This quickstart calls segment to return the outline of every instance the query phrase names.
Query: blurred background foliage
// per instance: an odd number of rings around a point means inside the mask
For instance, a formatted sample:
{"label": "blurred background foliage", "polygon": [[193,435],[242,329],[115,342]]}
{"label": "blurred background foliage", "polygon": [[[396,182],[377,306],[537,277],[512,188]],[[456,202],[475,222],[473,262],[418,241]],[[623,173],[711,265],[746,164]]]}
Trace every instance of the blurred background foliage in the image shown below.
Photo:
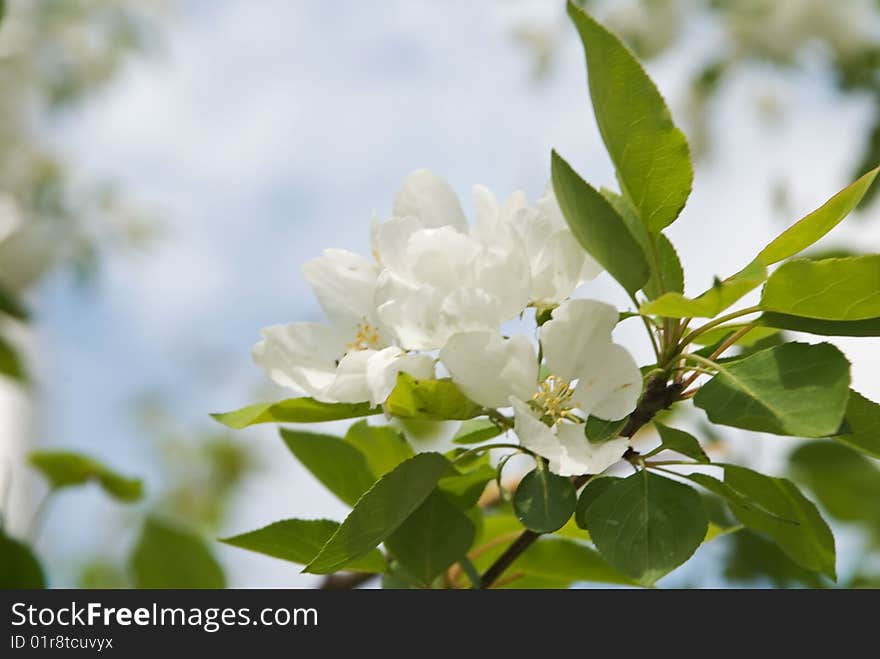
{"label": "blurred background foliage", "polygon": [[[99,95],[133,59],[161,50],[163,32],[179,3],[169,0],[0,0],[0,215],[0,375],[26,383],[26,363],[19,346],[25,323],[40,323],[26,314],[28,291],[49,269],[66,268],[81,282],[100,274],[100,258],[107,250],[144,249],[161,234],[161,220],[112,180],[85,177],[69,155],[62,156],[53,143],[54,130],[76,106]],[[870,98],[874,115],[864,128],[861,151],[852,155],[852,179],[880,161],[880,0],[581,0],[583,4],[619,32],[643,59],[659,59],[695,40],[702,44],[684,97],[669,99],[679,109],[695,153],[711,158],[714,108],[723,101],[723,91],[748,67],[765,67],[784,77],[815,69],[830,72],[840,94]],[[194,426],[177,421],[167,405],[173,391],[148,394],[133,407],[132,420],[159,465],[159,478],[144,483],[144,500],[120,506],[94,533],[96,553],[77,559],[75,584],[93,587],[221,586],[227,583],[213,544],[243,483],[263,469],[245,444],[206,424]],[[840,586],[880,587],[880,469],[877,462],[841,446],[812,441],[796,447],[783,462],[789,476],[806,486],[833,522],[844,564]],[[769,542],[751,532],[739,531],[718,539],[698,569],[718,572],[729,586],[824,587],[833,585],[797,567]],[[510,37],[529,54],[536,93],[554,73],[566,24],[561,1],[557,21],[516,24]],[[785,121],[781,104],[764,88],[754,98],[761,115],[769,123]],[[727,443],[704,426],[701,438],[720,451]],[[56,565],[44,565],[50,586]],[[784,204],[785,190],[778,190],[779,201]],[[118,537],[129,538],[120,550]]]}
{"label": "blurred background foliage", "polygon": [[[602,17],[642,59],[652,60],[694,41],[711,40],[711,44],[693,64],[687,96],[680,105],[684,111],[683,120],[693,154],[704,157],[711,152],[712,110],[725,88],[747,67],[771,67],[784,76],[812,68],[829,70],[841,94],[866,96],[872,100],[873,117],[866,129],[863,151],[853,154],[851,180],[880,163],[880,2],[874,0],[679,0],[577,0],[580,5]],[[559,20],[549,25],[523,24],[514,29],[514,37],[532,54],[532,76],[539,82],[553,75],[561,34],[567,27],[561,11]],[[772,93],[757,93],[755,101],[766,122],[784,121],[782,105]],[[872,187],[862,204],[870,204],[878,190]]]}

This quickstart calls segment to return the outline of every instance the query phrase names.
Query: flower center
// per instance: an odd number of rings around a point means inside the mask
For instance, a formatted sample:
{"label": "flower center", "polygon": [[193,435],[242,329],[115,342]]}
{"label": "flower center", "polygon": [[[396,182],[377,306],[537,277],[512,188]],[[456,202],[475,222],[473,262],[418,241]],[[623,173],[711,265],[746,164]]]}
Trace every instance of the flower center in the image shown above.
{"label": "flower center", "polygon": [[353,341],[346,346],[349,351],[359,351],[371,349],[378,349],[380,346],[379,329],[364,318],[357,326],[357,332]]}
{"label": "flower center", "polygon": [[553,426],[563,420],[572,418],[571,410],[576,406],[573,401],[574,387],[567,381],[556,376],[550,375],[540,384],[539,391],[532,397],[532,403]]}

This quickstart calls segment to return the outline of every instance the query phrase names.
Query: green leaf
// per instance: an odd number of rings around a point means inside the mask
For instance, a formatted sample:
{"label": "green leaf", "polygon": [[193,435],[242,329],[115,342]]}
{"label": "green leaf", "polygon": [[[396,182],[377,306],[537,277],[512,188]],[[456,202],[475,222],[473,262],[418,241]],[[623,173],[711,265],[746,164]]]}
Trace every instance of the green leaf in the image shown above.
{"label": "green leaf", "polygon": [[444,477],[438,483],[439,489],[462,509],[467,509],[476,505],[488,482],[493,481],[497,476],[496,469],[488,465],[481,465],[475,469],[461,474]]}
{"label": "green leaf", "polygon": [[582,490],[578,498],[575,513],[575,520],[578,527],[582,529],[587,529],[587,515],[590,508],[603,493],[616,482],[623,479],[615,477],[602,477],[591,479]]}
{"label": "green leaf", "polygon": [[[227,544],[280,559],[303,565],[308,564],[319,552],[339,526],[339,522],[323,519],[312,520],[288,519],[273,523],[265,527],[246,533],[219,540]],[[386,563],[378,549],[373,549],[364,556],[344,566],[344,570],[373,573],[385,572]]]}
{"label": "green leaf", "polygon": [[586,251],[617,281],[630,293],[635,293],[647,283],[651,272],[642,249],[612,205],[597,191],[580,177],[563,158],[554,151],[552,155],[552,182],[559,205],[574,236]]}
{"label": "green leaf", "polygon": [[385,546],[404,568],[424,586],[428,585],[441,573],[465,555],[470,548],[475,536],[475,527],[465,514],[436,489],[385,541]]}
{"label": "green leaf", "polygon": [[664,450],[672,451],[693,459],[700,463],[709,463],[710,459],[706,454],[699,442],[694,436],[687,432],[666,426],[654,420],[654,426],[656,427],[661,439],[661,445],[644,456],[646,457],[654,455]]}
{"label": "green leaf", "polygon": [[[786,479],[770,477],[740,466],[724,465],[725,483],[735,490],[760,506],[761,510],[732,503],[731,508],[734,514],[743,524],[752,529],[769,535],[791,559],[807,569],[823,573],[836,580],[834,538],[827,524],[822,518],[814,504],[805,497],[792,482]],[[769,516],[763,511],[769,511],[774,516]],[[784,520],[794,520],[794,524]]]}
{"label": "green leaf", "polygon": [[[743,323],[741,324],[727,324],[714,328],[708,330],[702,333],[693,340],[695,344],[703,346],[718,346],[726,339],[747,325]],[[778,335],[779,333],[775,326],[758,326],[751,330],[736,341],[734,345],[745,348],[749,348],[760,342]]]}
{"label": "green leaf", "polygon": [[17,589],[41,589],[46,587],[43,571],[35,555],[28,546],[6,534],[2,527],[0,527],[0,589],[6,590]]}
{"label": "green leaf", "polygon": [[293,454],[327,489],[348,505],[354,505],[363,494],[372,486],[376,479],[368,464],[364,454],[351,444],[334,436],[282,428],[280,432],[282,439]]}
{"label": "green leaf", "polygon": [[577,501],[577,494],[571,479],[551,473],[547,467],[542,465],[525,475],[518,485],[513,498],[514,513],[526,528],[541,533],[552,532],[562,527],[574,513]]}
{"label": "green leaf", "polygon": [[837,321],[856,321],[880,318],[880,254],[855,257],[826,259],[818,261],[799,259],[784,263],[770,276],[763,290],[760,306],[765,311],[818,319]]}
{"label": "green leaf", "polygon": [[146,519],[141,536],[130,559],[130,566],[135,578],[136,588],[173,589],[181,588],[196,589],[218,589],[226,587],[226,580],[222,569],[203,540],[197,536],[169,525],[153,517]]}
{"label": "green leaf", "polygon": [[210,414],[214,419],[233,429],[241,429],[252,425],[264,423],[312,423],[362,417],[383,413],[380,407],[373,408],[367,403],[323,403],[310,398],[293,398],[274,403],[264,403],[252,405],[232,412]]}
{"label": "green leaf", "polygon": [[4,314],[22,321],[29,319],[29,312],[19,298],[11,291],[0,285],[0,314]]}
{"label": "green leaf", "polygon": [[[583,544],[565,538],[543,538],[534,544],[519,557],[511,567],[510,572],[520,572],[530,576],[564,581],[566,585],[577,582],[585,582],[636,586],[635,582],[610,565],[598,552]],[[521,587],[515,580],[511,585],[515,587]]]}
{"label": "green leaf", "polygon": [[849,394],[849,363],[837,348],[829,344],[788,343],[757,352],[745,358],[725,365],[724,369],[703,386],[694,398],[694,404],[705,411],[712,422],[759,432],[806,437],[824,437],[834,434],[842,424]]}
{"label": "green leaf", "polygon": [[855,391],[851,389],[847,407],[845,419],[847,428],[846,432],[833,435],[834,439],[850,447],[863,452],[875,458],[880,458],[880,405],[868,399]]}
{"label": "green leaf", "polygon": [[464,395],[458,387],[448,378],[433,380],[417,380],[405,372],[401,372],[398,376],[397,385],[387,400],[385,406],[387,413],[397,417],[436,420],[464,420],[479,416],[484,413],[483,409]]}
{"label": "green leaf", "polygon": [[126,477],[117,473],[98,461],[85,455],[68,451],[32,451],[29,456],[29,463],[44,475],[52,489],[59,489],[94,482],[98,483],[105,492],[112,497],[122,501],[130,502],[139,500],[143,494],[143,485],[140,479]]}
{"label": "green leaf", "polygon": [[365,419],[352,425],[346,433],[345,441],[360,451],[364,457],[375,481],[401,463],[415,454],[400,432],[390,426],[369,426]]}
{"label": "green leaf", "polygon": [[804,443],[790,455],[790,465],[798,480],[806,484],[815,495],[825,510],[834,517],[846,521],[862,521],[870,523],[875,529],[880,529],[880,470],[875,462],[854,450],[833,442],[820,442]]}
{"label": "green leaf", "polygon": [[380,479],[360,498],[352,511],[314,559],[307,565],[304,571],[319,574],[330,573],[350,562],[364,556],[394,532],[422,503],[434,489],[437,483],[451,468],[451,463],[444,457],[436,453],[421,453],[405,461]]}
{"label": "green leaf", "polygon": [[593,416],[589,416],[585,424],[585,435],[590,442],[595,443],[601,443],[617,437],[627,422],[627,418],[611,421],[601,419]]}
{"label": "green leaf", "polygon": [[[756,329],[773,328],[801,332],[824,336],[840,336],[873,337],[880,336],[880,317],[854,321],[842,321],[824,320],[770,312],[765,312],[756,320],[765,328]],[[756,333],[753,329],[747,336]]]}
{"label": "green leaf", "polygon": [[823,205],[794,224],[776,238],[759,253],[758,258],[768,266],[793,256],[815,243],[841,222],[859,203],[877,176],[878,171],[876,167],[836,194]]}
{"label": "green leaf", "polygon": [[640,245],[648,260],[651,272],[650,277],[642,290],[649,299],[655,299],[667,292],[684,293],[684,273],[677,252],[668,238],[662,233],[658,233],[655,240],[642,223],[636,211],[625,197],[603,187],[600,192],[624,221],[630,232]]}
{"label": "green leaf", "polygon": [[453,439],[453,443],[464,445],[477,444],[500,435],[502,431],[496,424],[487,419],[473,419],[464,421]]}
{"label": "green leaf", "polygon": [[744,529],[733,536],[725,561],[724,576],[729,581],[761,584],[766,581],[778,588],[786,588],[797,585],[812,588],[820,588],[826,585],[827,581],[817,573],[805,569],[790,559],[777,545],[756,533]]}
{"label": "green leaf", "polygon": [[586,510],[586,522],[591,538],[602,555],[609,563],[642,585],[650,585],[686,561],[701,544],[707,533],[708,524],[707,515],[700,495],[690,487],[643,470],[625,479],[611,483]]}
{"label": "green leaf", "polygon": [[641,306],[640,311],[641,315],[653,315],[670,318],[685,318],[698,317],[713,318],[759,286],[767,279],[766,266],[756,259],[737,273],[722,281],[716,280],[713,286],[692,300],[678,293],[667,293],[655,300]]}
{"label": "green leaf", "polygon": [[20,382],[28,381],[27,374],[15,348],[0,335],[0,374]]}
{"label": "green leaf", "polygon": [[631,199],[644,225],[654,234],[670,224],[678,217],[690,193],[693,176],[686,137],[674,124],[663,98],[634,56],[618,39],[570,1],[568,11],[581,37],[586,54],[589,86],[598,126],[627,197]]}

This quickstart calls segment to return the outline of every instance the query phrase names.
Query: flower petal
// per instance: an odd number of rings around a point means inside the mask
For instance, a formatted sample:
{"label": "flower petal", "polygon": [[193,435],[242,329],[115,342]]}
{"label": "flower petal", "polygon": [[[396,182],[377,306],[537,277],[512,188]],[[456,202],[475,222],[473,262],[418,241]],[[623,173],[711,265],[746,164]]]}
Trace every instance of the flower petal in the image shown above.
{"label": "flower petal", "polygon": [[500,324],[499,301],[484,291],[471,288],[459,288],[449,292],[436,287],[412,285],[386,271],[380,274],[377,295],[378,313],[383,325],[391,330],[402,348],[410,350],[429,350],[442,348],[451,335],[461,332],[485,330],[497,330]]}
{"label": "flower petal", "polygon": [[614,420],[623,418],[635,409],[642,390],[642,374],[635,361],[628,351],[620,345],[611,343],[605,346],[603,353],[587,363],[579,375],[573,398],[583,411],[603,419]]}
{"label": "flower petal", "polygon": [[522,445],[533,452],[549,460],[551,472],[559,473],[560,462],[565,456],[564,451],[553,430],[538,419],[527,404],[512,396],[509,401],[515,411],[514,430]]}
{"label": "flower petal", "polygon": [[317,323],[291,323],[264,328],[261,332],[263,339],[253,346],[252,353],[254,361],[266,370],[269,377],[279,385],[291,388],[303,394],[319,397],[335,378],[338,361],[344,356],[346,337],[335,328]]}
{"label": "flower petal", "polygon": [[592,362],[600,361],[611,343],[611,333],[618,320],[618,311],[612,306],[598,301],[577,299],[564,302],[553,311],[551,320],[542,325],[539,332],[544,355],[551,373],[569,380],[573,380],[588,371]]}
{"label": "flower petal", "polygon": [[370,400],[370,390],[367,384],[366,370],[369,360],[376,354],[376,350],[354,350],[345,355],[339,363],[334,379],[322,394],[319,399],[325,402],[352,403],[364,402]]}
{"label": "flower petal", "polygon": [[613,439],[600,443],[592,443],[585,437],[583,424],[563,423],[557,426],[556,438],[563,450],[563,457],[559,460],[557,465],[550,464],[551,471],[563,476],[571,476],[585,474],[599,474],[619,461],[629,446],[629,439],[621,437]]}
{"label": "flower petal", "polygon": [[467,230],[467,223],[460,203],[454,191],[444,179],[427,169],[420,169],[408,174],[395,200],[393,211],[394,217],[416,217],[427,227],[453,226],[463,232]]}
{"label": "flower petal", "polygon": [[327,249],[318,257],[307,261],[302,268],[306,280],[311,284],[326,315],[333,323],[343,329],[355,327],[364,320],[372,320],[376,317],[374,300],[378,270],[374,264],[365,258],[351,252],[339,249]]}
{"label": "flower petal", "polygon": [[369,360],[366,367],[366,379],[370,394],[370,402],[374,406],[384,403],[396,385],[398,374],[404,372],[418,379],[430,379],[434,377],[434,359],[428,355],[410,354],[396,347],[389,347],[375,353]]}
{"label": "flower petal", "polygon": [[506,339],[496,332],[469,332],[452,335],[440,353],[441,360],[449,371],[453,380],[471,400],[490,408],[507,407],[511,396],[521,399],[528,399],[535,393],[537,386],[538,368],[535,350],[529,340],[522,335]]}

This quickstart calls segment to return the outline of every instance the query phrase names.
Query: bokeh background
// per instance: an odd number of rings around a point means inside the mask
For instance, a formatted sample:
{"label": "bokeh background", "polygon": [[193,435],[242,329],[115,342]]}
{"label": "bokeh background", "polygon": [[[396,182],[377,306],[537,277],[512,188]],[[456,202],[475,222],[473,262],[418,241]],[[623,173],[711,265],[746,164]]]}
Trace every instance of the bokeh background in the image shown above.
{"label": "bokeh background", "polygon": [[[4,321],[0,334],[19,356],[28,380],[0,376],[0,498],[11,533],[32,535],[53,586],[132,584],[126,561],[146,514],[158,514],[210,540],[286,517],[341,517],[346,511],[288,453],[271,427],[226,434],[207,414],[285,395],[269,385],[248,355],[261,326],[321,316],[300,271],[302,263],[330,245],[367,254],[370,217],[388,215],[394,195],[407,172],[425,166],[447,177],[471,209],[470,186],[485,183],[501,197],[521,188],[534,200],[548,183],[550,148],[557,148],[591,182],[614,187],[613,173],[591,116],[581,46],[559,0],[385,0],[369,3],[347,0],[7,0],[0,39],[0,281],[22,292],[33,314],[29,324]],[[738,270],[779,231],[880,160],[880,4],[874,0],[595,0],[583,3],[618,30],[644,59],[698,155],[694,191],[686,211],[669,232],[685,263],[688,294]],[[702,548],[694,561],[662,581],[667,586],[819,585],[756,540],[737,534]],[[46,488],[24,463],[28,449],[61,447],[81,450],[146,481],[147,497],[135,506],[123,506],[90,487],[62,493],[30,523]],[[877,573],[878,485],[867,484],[866,518],[835,523],[844,584],[871,584]],[[232,586],[309,586],[317,582],[290,564],[211,543]],[[880,201],[866,205],[822,243],[823,250],[880,251]],[[774,436],[741,438],[732,430],[724,434],[732,458],[783,474],[793,443]],[[880,344],[864,340],[836,340],[853,362],[854,387],[873,400],[880,398]],[[583,294],[628,304],[604,275],[583,288]],[[637,328],[623,325],[617,338],[645,360],[649,350]]]}

